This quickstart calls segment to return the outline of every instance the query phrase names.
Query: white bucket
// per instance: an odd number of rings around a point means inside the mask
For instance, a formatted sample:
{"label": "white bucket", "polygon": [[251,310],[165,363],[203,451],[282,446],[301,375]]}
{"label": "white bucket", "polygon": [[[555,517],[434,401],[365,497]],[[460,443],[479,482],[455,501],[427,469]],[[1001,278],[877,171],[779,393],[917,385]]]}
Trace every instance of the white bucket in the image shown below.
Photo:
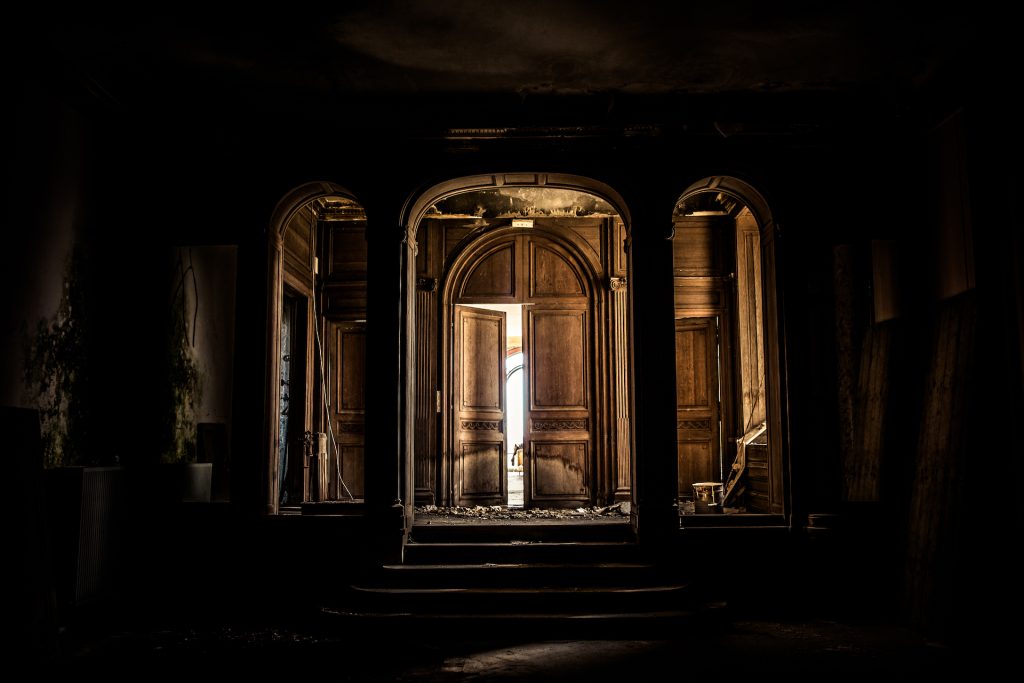
{"label": "white bucket", "polygon": [[723,484],[720,482],[701,482],[693,484],[694,496],[694,514],[715,514],[723,512],[724,494]]}

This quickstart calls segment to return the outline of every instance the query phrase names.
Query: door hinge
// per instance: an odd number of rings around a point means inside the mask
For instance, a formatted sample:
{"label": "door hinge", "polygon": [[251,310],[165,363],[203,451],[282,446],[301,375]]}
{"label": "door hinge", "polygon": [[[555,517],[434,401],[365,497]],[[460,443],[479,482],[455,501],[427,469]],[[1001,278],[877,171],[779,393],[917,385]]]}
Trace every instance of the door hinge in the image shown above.
{"label": "door hinge", "polygon": [[436,393],[436,413],[442,413],[442,393],[439,389]]}

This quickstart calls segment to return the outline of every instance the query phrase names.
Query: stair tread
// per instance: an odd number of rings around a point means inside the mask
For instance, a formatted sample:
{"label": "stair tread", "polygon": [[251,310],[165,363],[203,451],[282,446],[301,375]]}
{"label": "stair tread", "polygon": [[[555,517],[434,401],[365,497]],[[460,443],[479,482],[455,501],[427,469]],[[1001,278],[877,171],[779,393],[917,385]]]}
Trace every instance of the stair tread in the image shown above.
{"label": "stair tread", "polygon": [[519,612],[481,613],[465,614],[467,613],[407,611],[377,612],[323,608],[323,613],[342,617],[373,618],[410,618],[418,620],[434,619],[453,620],[479,619],[488,620],[562,619],[575,620],[606,619],[641,619],[691,617],[697,616],[698,612],[693,610],[665,610],[630,612],[607,612],[591,611],[574,613],[570,612]]}
{"label": "stair tread", "polygon": [[485,542],[457,541],[450,542],[434,541],[423,542],[411,540],[407,546],[426,547],[476,548],[511,547],[525,547],[578,548],[630,547],[637,548],[641,547],[636,543],[629,541],[523,541]]}
{"label": "stair tread", "polygon": [[443,569],[447,570],[480,569],[489,570],[499,568],[512,568],[567,569],[565,570],[602,568],[615,569],[654,569],[657,565],[639,562],[585,563],[566,563],[560,562],[552,563],[530,562],[484,562],[482,563],[451,563],[395,564],[382,565],[382,569],[389,572],[411,572]]}
{"label": "stair tread", "polygon": [[527,595],[539,593],[565,594],[592,593],[596,594],[613,593],[660,593],[684,590],[688,586],[684,584],[672,584],[670,585],[640,586],[581,586],[567,587],[549,586],[527,587],[402,587],[352,585],[351,589],[362,592],[380,594],[394,594],[398,595],[448,593],[491,595],[498,594],[518,594]]}

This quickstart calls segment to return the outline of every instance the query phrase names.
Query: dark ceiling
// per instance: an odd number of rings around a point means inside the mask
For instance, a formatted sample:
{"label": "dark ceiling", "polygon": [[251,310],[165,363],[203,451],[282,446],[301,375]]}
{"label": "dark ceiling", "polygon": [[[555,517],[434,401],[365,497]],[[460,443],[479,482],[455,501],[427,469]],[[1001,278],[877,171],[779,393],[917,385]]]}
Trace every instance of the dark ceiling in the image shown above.
{"label": "dark ceiling", "polygon": [[[31,39],[47,67],[80,84],[90,95],[112,109],[183,112],[198,116],[212,112],[346,112],[369,120],[394,107],[411,108],[450,126],[524,124],[521,113],[543,101],[543,125],[603,123],[612,118],[631,124],[660,124],[703,106],[716,109],[706,117],[732,125],[743,120],[833,118],[851,102],[875,101],[874,107],[912,106],[964,86],[965,75],[980,49],[977,23],[965,7],[944,9],[937,3],[926,14],[890,4],[881,11],[854,10],[832,2],[792,4],[760,2],[669,3],[518,0],[514,2],[390,0],[352,3],[319,12],[287,6],[239,13],[170,14],[147,16],[95,13],[46,19]],[[519,109],[520,118],[494,115]]]}

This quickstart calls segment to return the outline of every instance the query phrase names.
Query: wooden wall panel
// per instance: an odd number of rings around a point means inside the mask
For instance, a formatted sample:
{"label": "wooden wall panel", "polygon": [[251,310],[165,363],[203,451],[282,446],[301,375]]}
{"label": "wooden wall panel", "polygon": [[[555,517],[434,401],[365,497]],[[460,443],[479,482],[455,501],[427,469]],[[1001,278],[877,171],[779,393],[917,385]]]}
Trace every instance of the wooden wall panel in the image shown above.
{"label": "wooden wall panel", "polygon": [[[343,480],[354,498],[363,498],[365,491],[365,449],[361,446],[345,446],[339,445],[340,459]],[[336,497],[340,499],[347,499],[343,490]]]}
{"label": "wooden wall panel", "polygon": [[524,234],[533,234],[553,233],[558,235],[567,242],[575,247],[598,273],[603,274],[605,270],[605,248],[603,243],[607,241],[604,232],[607,219],[602,217],[536,217],[534,230],[525,229]]}
{"label": "wooden wall panel", "polygon": [[725,308],[726,298],[723,283],[710,281],[701,283],[679,280],[675,287],[675,303],[678,314],[686,313],[692,315],[717,315]]}
{"label": "wooden wall panel", "polygon": [[[966,505],[978,505],[979,492],[963,486],[968,467],[967,458],[986,457],[975,448],[977,435],[970,432],[972,403],[977,401],[981,382],[974,377],[979,365],[976,338],[978,314],[975,298],[969,294],[943,302],[930,328],[931,344],[922,395],[921,417],[918,433],[913,484],[910,498],[905,582],[908,607],[915,623],[940,624],[951,615],[938,612],[950,606],[938,597],[951,590],[954,568],[958,562],[958,534],[968,533],[962,524]],[[1020,483],[1011,479],[1005,486],[1016,487]]]}
{"label": "wooden wall panel", "polygon": [[365,237],[366,221],[326,221],[321,224],[327,242],[324,257],[327,262],[320,268],[323,275],[323,315],[338,320],[357,320],[366,318],[367,302],[367,243]]}
{"label": "wooden wall panel", "polygon": [[365,319],[367,308],[367,291],[366,280],[362,281],[337,283],[338,282],[327,282],[323,289],[323,314],[331,319],[352,320]]}
{"label": "wooden wall panel", "polygon": [[844,500],[854,502],[878,502],[882,493],[880,473],[884,443],[887,432],[887,412],[890,389],[892,326],[875,326],[868,329],[863,341],[857,383],[853,420],[854,427],[852,453],[843,462],[843,476]]}
{"label": "wooden wall panel", "polygon": [[591,258],[600,259],[602,253],[601,246],[601,242],[604,219],[596,219],[589,224],[578,221],[570,228],[585,241],[590,246],[592,252]]}
{"label": "wooden wall panel", "polygon": [[678,441],[678,488],[680,497],[686,499],[693,499],[693,484],[699,482],[720,481],[717,469],[712,466],[713,456],[709,440],[705,439],[697,441]]}
{"label": "wooden wall panel", "polygon": [[339,380],[337,384],[339,392],[337,403],[342,411],[361,411],[365,409],[365,391],[366,369],[365,365],[366,351],[366,339],[365,328],[339,328],[338,332],[339,358],[336,369],[339,375]]}
{"label": "wooden wall panel", "polygon": [[703,217],[677,218],[674,224],[675,234],[672,242],[674,271],[676,276],[697,275],[726,275],[729,271],[728,264],[732,261],[730,254],[732,244],[731,234],[732,218],[725,216],[709,216]]}
{"label": "wooden wall panel", "polygon": [[312,258],[314,251],[314,233],[315,215],[312,206],[306,206],[296,212],[287,225],[283,238],[283,266],[303,282],[309,282],[313,263]]}
{"label": "wooden wall panel", "polygon": [[433,223],[439,230],[443,231],[444,257],[442,258],[447,259],[456,249],[477,227],[475,223],[467,223],[463,221],[458,221],[451,220],[447,221],[434,221]]}
{"label": "wooden wall panel", "polygon": [[347,222],[328,222],[330,233],[330,264],[328,273],[330,277],[349,279],[366,279],[368,250],[365,234],[365,224],[361,222]]}
{"label": "wooden wall panel", "polygon": [[747,479],[747,497],[746,508],[748,512],[766,514],[771,513],[770,496],[769,465],[769,457],[766,443],[752,443],[746,447]]}

